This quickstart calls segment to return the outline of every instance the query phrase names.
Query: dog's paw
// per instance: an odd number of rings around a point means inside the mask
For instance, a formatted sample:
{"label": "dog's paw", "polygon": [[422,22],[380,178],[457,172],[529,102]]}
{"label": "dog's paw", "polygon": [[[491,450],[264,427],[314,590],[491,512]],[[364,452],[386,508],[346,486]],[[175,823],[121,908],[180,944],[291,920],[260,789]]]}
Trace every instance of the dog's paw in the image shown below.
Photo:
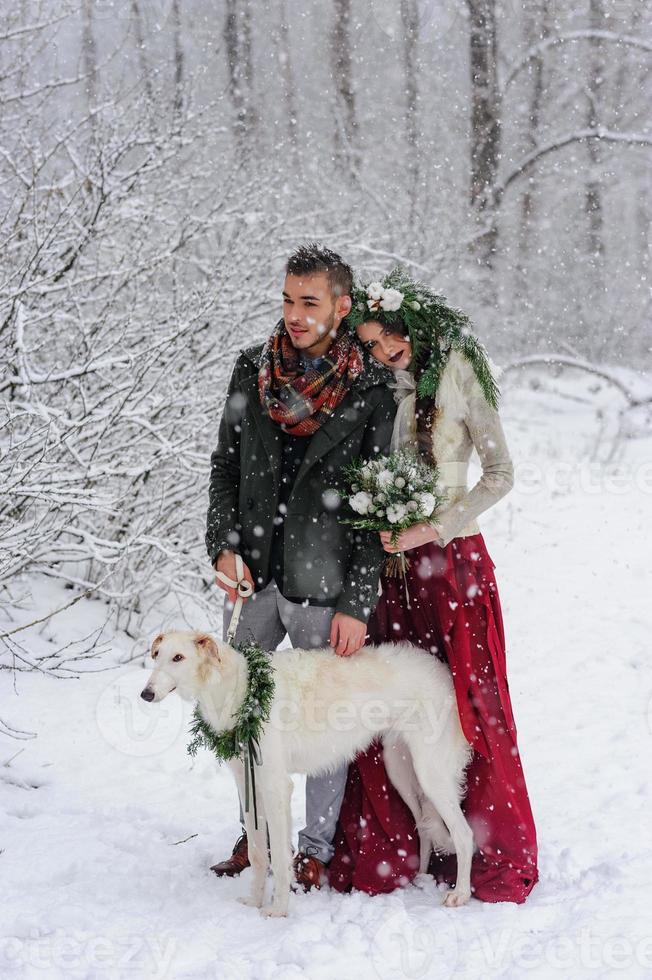
{"label": "dog's paw", "polygon": [[470,891],[463,891],[451,890],[446,895],[442,904],[446,907],[460,907],[466,904],[469,900],[471,896]]}
{"label": "dog's paw", "polygon": [[263,906],[260,910],[262,916],[269,917],[287,917],[288,912],[286,908],[281,907],[270,904],[272,905]]}
{"label": "dog's paw", "polygon": [[249,907],[261,908],[263,902],[262,898],[258,898],[253,896],[240,896],[236,899],[239,903]]}
{"label": "dog's paw", "polygon": [[412,882],[413,886],[422,890],[431,888],[433,884],[433,880],[432,876],[426,873],[418,872]]}

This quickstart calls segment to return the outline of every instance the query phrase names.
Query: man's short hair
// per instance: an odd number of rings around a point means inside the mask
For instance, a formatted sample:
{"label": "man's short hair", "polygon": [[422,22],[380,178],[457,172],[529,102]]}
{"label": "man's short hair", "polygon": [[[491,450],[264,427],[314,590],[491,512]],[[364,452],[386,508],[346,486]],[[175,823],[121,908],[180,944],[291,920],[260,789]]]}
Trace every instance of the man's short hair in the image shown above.
{"label": "man's short hair", "polygon": [[336,298],[351,294],[353,286],[353,273],[351,267],[334,251],[316,242],[309,242],[298,247],[289,258],[286,265],[286,274],[300,276],[308,276],[320,273],[326,273],[328,279],[332,297]]}

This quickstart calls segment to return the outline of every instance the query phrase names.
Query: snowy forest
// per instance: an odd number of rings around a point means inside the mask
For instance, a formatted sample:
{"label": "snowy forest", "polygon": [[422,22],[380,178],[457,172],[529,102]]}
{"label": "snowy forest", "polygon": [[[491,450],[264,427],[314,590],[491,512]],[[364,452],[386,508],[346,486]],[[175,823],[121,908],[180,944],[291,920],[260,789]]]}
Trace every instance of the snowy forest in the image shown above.
{"label": "snowy forest", "polygon": [[[214,764],[187,760],[182,707],[170,709],[153,735],[150,721],[129,721],[152,739],[112,733],[115,706],[137,696],[152,637],[163,625],[220,628],[222,606],[204,544],[210,457],[235,356],[244,345],[265,339],[280,316],[284,261],[300,242],[319,240],[343,255],[365,281],[400,264],[470,315],[478,335],[503,371],[504,423],[516,461],[517,489],[485,522],[505,587],[505,607],[526,756],[549,872],[527,921],[502,913],[503,946],[483,947],[488,915],[466,920],[474,943],[462,952],[464,930],[446,914],[446,930],[428,934],[428,963],[439,955],[457,963],[458,976],[524,976],[514,945],[533,929],[544,946],[530,977],[563,976],[552,957],[555,935],[598,927],[600,976],[620,975],[603,944],[624,939],[632,945],[627,976],[643,978],[652,967],[649,931],[632,898],[631,920],[600,917],[600,895],[615,886],[621,905],[651,864],[633,842],[650,784],[632,761],[634,739],[642,759],[650,737],[649,623],[643,619],[650,573],[639,545],[649,539],[652,432],[650,249],[652,152],[650,0],[37,0],[4,3],[0,29],[0,708],[0,788],[7,813],[6,853],[13,918],[0,948],[1,976],[322,977],[299,938],[334,964],[345,949],[352,976],[447,976],[448,972],[368,958],[388,921],[400,931],[427,927],[423,891],[408,912],[387,897],[369,912],[358,894],[345,909],[323,894],[284,929],[285,954],[270,929],[234,905],[232,880],[216,934],[207,909],[217,910],[216,881],[192,881],[228,842],[236,821],[235,790],[221,771],[217,820]],[[108,866],[101,903],[111,925],[96,926],[90,900],[104,864],[121,863],[127,878]],[[45,823],[27,839],[44,875],[28,867],[21,843],[30,817]],[[637,797],[617,836],[609,800]],[[73,935],[76,960],[56,960],[52,937]],[[616,698],[631,711],[628,719],[610,714],[614,664],[622,671]],[[572,974],[597,975],[573,938]],[[244,953],[230,937],[251,925],[260,944]],[[574,810],[561,828],[571,777],[582,769]],[[99,930],[113,949],[106,966],[88,944]],[[552,711],[566,740],[541,737]],[[535,652],[526,613],[539,607]],[[176,903],[191,941],[174,931]],[[202,888],[202,922],[188,909]],[[69,847],[72,856],[59,867],[52,851]],[[596,825],[592,845],[584,836],[588,812]],[[18,915],[25,878],[33,897]],[[203,850],[185,865],[194,834]],[[137,922],[161,947],[144,945]],[[140,855],[153,865],[138,879]],[[540,692],[555,688],[546,709]]]}

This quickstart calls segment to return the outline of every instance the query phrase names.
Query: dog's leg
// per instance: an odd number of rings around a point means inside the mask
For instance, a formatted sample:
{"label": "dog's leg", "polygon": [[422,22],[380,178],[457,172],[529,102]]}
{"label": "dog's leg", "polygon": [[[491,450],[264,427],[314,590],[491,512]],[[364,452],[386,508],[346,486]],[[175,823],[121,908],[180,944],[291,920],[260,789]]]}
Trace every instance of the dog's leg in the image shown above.
{"label": "dog's leg", "polygon": [[419,833],[420,847],[420,873],[424,873],[427,869],[430,857],[431,847],[430,837],[423,825],[423,813],[420,799],[418,783],[412,762],[410,750],[405,743],[394,738],[389,739],[383,742],[383,760],[388,775],[392,783],[412,813]]}
{"label": "dog's leg", "polygon": [[474,843],[472,831],[461,809],[458,790],[459,781],[457,772],[442,772],[437,769],[437,758],[436,747],[423,743],[421,739],[411,735],[405,737],[409,742],[416,774],[424,794],[435,808],[445,823],[451,836],[457,857],[457,877],[455,890],[448,893],[443,904],[450,907],[460,906],[466,903],[471,896],[470,874]]}
{"label": "dog's leg", "polygon": [[255,828],[254,812],[252,803],[249,812],[244,811],[245,791],[245,784],[244,765],[240,759],[235,759],[229,765],[235,776],[243,806],[249,860],[252,868],[253,874],[249,894],[238,898],[239,903],[252,907],[261,908],[263,904],[268,862],[268,854],[266,836],[266,822],[263,799],[258,787],[256,797],[258,821],[258,829]]}
{"label": "dog's leg", "polygon": [[291,835],[291,798],[293,785],[291,777],[287,773],[277,770],[273,772],[266,772],[263,787],[264,803],[267,815],[270,841],[271,863],[274,879],[274,887],[272,903],[261,909],[262,914],[270,916],[287,916],[292,872]]}

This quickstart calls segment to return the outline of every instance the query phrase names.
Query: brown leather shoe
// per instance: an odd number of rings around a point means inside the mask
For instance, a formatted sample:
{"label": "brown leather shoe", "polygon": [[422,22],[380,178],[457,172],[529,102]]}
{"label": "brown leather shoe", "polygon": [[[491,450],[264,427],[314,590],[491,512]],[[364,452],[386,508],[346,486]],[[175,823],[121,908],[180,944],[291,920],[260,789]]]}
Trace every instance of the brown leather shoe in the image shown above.
{"label": "brown leather shoe", "polygon": [[298,852],[294,858],[293,864],[295,880],[303,889],[305,893],[314,887],[319,889],[328,882],[326,866],[322,861],[313,856]]}
{"label": "brown leather shoe", "polygon": [[237,840],[230,858],[211,866],[211,870],[218,876],[227,876],[231,877],[239,875],[244,869],[250,866],[248,855],[247,836],[244,832]]}

